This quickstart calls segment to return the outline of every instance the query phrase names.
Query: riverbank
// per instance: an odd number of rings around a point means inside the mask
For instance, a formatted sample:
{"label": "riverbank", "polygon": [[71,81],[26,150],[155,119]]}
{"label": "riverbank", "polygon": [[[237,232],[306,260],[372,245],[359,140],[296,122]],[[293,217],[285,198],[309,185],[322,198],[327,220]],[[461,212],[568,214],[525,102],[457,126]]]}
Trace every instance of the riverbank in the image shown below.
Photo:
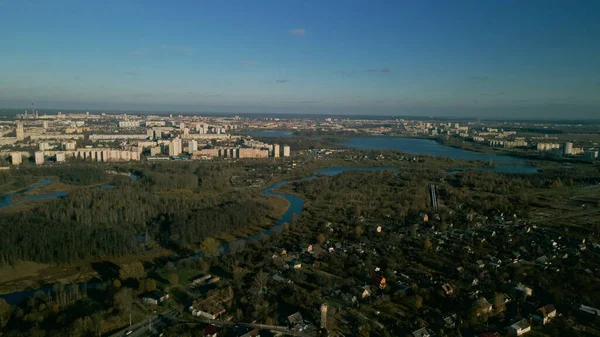
{"label": "riverbank", "polygon": [[525,160],[538,162],[542,164],[571,163],[575,164],[579,163],[587,164],[591,162],[582,158],[571,158],[552,155],[531,150],[514,148],[508,149],[492,147],[482,144],[453,137],[446,139],[443,137],[427,137],[422,139],[431,139],[444,146],[484,154],[519,157]]}

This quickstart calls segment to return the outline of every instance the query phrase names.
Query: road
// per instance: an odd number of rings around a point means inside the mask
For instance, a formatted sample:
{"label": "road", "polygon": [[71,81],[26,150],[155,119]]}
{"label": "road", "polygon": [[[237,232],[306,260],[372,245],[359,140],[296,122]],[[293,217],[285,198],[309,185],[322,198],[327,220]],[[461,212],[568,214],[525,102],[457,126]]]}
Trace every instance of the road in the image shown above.
{"label": "road", "polygon": [[192,324],[207,323],[212,324],[218,326],[226,326],[245,327],[255,329],[268,330],[272,332],[278,332],[287,335],[302,337],[313,337],[312,335],[301,332],[291,330],[287,327],[283,326],[277,326],[260,324],[252,323],[247,323],[226,321],[207,319],[206,320],[190,321],[181,320],[179,323],[188,324]]}
{"label": "road", "polygon": [[125,336],[126,331],[130,330],[133,331],[128,337],[138,337],[147,336],[150,331],[149,326],[149,322],[151,322],[152,331],[155,332],[159,330],[168,324],[170,320],[176,316],[177,312],[175,309],[171,309],[162,313],[161,315],[157,316],[152,316],[148,318],[143,321],[131,326],[124,329],[119,332],[114,334],[108,337],[120,337]]}

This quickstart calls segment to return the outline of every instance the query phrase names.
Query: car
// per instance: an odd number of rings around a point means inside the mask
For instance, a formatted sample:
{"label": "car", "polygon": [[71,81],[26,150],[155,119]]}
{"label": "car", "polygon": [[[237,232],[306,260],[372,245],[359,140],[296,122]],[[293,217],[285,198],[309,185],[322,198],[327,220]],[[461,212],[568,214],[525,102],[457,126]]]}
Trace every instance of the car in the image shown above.
{"label": "car", "polygon": [[133,332],[132,330],[126,330],[125,332],[125,336],[131,335]]}

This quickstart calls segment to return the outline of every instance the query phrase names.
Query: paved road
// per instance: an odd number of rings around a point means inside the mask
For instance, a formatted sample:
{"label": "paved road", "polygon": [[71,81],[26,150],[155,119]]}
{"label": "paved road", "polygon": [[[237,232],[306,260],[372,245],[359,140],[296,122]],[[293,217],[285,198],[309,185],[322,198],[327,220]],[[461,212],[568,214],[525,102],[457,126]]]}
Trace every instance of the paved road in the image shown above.
{"label": "paved road", "polygon": [[121,331],[110,336],[111,337],[118,337],[125,336],[126,331],[130,330],[133,331],[128,337],[139,337],[146,336],[150,333],[149,325],[149,321],[151,321],[152,332],[155,332],[161,329],[168,324],[170,320],[174,318],[177,313],[176,309],[172,309],[162,313],[160,316],[152,316],[148,318],[141,322],[134,325],[130,328],[129,327]]}

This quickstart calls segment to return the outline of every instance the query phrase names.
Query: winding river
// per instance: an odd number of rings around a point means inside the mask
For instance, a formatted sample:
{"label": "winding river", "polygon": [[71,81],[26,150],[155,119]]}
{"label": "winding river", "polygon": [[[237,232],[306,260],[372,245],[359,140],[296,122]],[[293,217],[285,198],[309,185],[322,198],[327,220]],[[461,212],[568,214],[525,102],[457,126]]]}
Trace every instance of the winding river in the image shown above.
{"label": "winding river", "polygon": [[[294,214],[299,215],[304,207],[304,200],[296,195],[277,192],[279,188],[289,183],[291,181],[280,181],[262,190],[261,193],[268,196],[278,196],[286,199],[290,205],[286,211],[276,222],[272,227],[258,234],[224,244],[218,249],[224,253],[228,252],[233,245],[259,240],[262,236],[271,234],[272,230],[279,228],[286,223],[290,223]],[[0,208],[12,205],[12,196],[17,195],[25,196],[26,200],[54,198],[66,196],[68,192],[57,192],[39,195],[26,195],[25,193],[52,183],[51,179],[44,179],[43,181],[20,191],[0,197]],[[502,165],[495,167],[479,169],[513,173],[537,173],[537,168],[525,165],[522,159],[504,156],[493,156],[493,160],[506,163],[512,163],[516,165]],[[379,167],[332,167],[319,169],[311,176],[301,179],[306,180],[313,179],[320,175],[334,176],[347,171],[368,171],[391,170],[399,170],[401,167],[385,166]],[[29,290],[0,295],[4,299],[10,304],[18,304],[30,297],[38,290],[46,292],[52,291],[52,287],[48,286],[33,290]],[[483,159],[475,154],[477,158],[472,158],[473,152],[447,147],[428,140],[418,140],[429,142],[426,146],[434,146],[431,142],[445,148],[446,153],[442,154],[432,153],[432,155],[443,155],[455,158],[474,159]],[[371,141],[358,145],[355,140],[351,140],[349,146],[353,144],[361,148],[389,148],[394,145],[383,145],[377,141]],[[412,140],[404,138],[396,146],[405,146],[413,144]],[[94,288],[99,284],[91,282],[82,286]],[[113,184],[95,187],[98,188],[114,188]],[[470,158],[464,158],[462,152],[469,153]],[[413,153],[405,149],[401,149],[406,152]]]}

